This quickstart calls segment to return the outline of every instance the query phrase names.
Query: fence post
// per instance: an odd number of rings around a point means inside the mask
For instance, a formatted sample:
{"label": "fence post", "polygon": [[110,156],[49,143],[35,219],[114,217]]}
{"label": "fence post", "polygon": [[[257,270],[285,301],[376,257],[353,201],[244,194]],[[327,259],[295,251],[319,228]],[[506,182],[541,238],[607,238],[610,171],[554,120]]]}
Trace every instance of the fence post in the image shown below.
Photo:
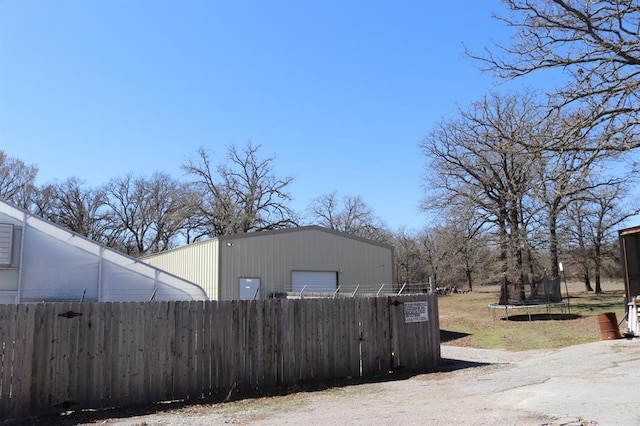
{"label": "fence post", "polygon": [[352,295],[352,297],[355,297],[357,292],[359,288],[359,284],[357,285],[356,286],[356,287]]}
{"label": "fence post", "polygon": [[401,295],[407,284],[405,283],[404,283],[401,288],[398,292],[397,295]]}
{"label": "fence post", "polygon": [[335,298],[337,297],[337,293],[339,292],[341,285],[338,285],[336,289],[333,294],[334,299]]}

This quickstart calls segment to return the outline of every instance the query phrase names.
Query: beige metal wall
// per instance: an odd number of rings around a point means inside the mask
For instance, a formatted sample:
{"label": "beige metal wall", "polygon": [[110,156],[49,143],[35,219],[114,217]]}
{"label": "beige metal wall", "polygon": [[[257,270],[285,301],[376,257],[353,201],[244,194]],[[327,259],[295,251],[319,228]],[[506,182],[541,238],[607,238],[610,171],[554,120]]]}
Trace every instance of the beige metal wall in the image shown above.
{"label": "beige metal wall", "polygon": [[244,277],[253,277],[261,279],[261,298],[268,297],[274,290],[291,289],[291,271],[337,271],[339,285],[370,284],[394,283],[393,264],[393,246],[371,242],[314,226],[226,237],[220,237],[220,299],[238,299],[238,279]]}
{"label": "beige metal wall", "polygon": [[291,290],[291,271],[337,271],[339,285],[394,284],[393,247],[353,237],[316,226],[310,226],[276,231],[268,231],[220,237],[186,246],[143,259],[154,266],[193,282],[203,287],[211,300],[230,300],[239,298],[239,278],[260,278],[260,298],[269,297],[273,291]]}
{"label": "beige metal wall", "polygon": [[216,238],[206,241],[195,243],[162,253],[143,259],[147,263],[197,284],[203,288],[207,294],[210,300],[219,300],[218,282],[219,272],[218,266],[219,252],[219,242]]}

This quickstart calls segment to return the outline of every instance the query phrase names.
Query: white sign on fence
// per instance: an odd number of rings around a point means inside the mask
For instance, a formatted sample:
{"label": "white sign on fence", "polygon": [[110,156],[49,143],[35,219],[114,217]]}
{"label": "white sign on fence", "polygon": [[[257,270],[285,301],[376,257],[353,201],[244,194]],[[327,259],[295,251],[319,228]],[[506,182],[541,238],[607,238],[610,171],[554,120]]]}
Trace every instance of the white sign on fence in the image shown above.
{"label": "white sign on fence", "polygon": [[428,301],[422,301],[418,302],[404,302],[405,323],[422,322],[428,321]]}

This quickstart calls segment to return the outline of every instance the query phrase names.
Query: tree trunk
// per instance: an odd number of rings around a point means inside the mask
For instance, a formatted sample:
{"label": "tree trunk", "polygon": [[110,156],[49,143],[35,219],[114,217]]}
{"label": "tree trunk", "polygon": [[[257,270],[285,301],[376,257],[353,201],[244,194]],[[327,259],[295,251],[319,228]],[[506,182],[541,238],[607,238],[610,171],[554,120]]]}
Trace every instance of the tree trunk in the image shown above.
{"label": "tree trunk", "polygon": [[520,274],[517,280],[517,286],[519,293],[519,300],[523,302],[526,298],[526,296],[524,288],[524,281],[523,276],[524,275]]}
{"label": "tree trunk", "polygon": [[528,269],[528,276],[531,278],[529,279],[530,291],[532,292],[535,286],[536,278],[536,273],[535,275],[533,256],[530,244],[528,242],[526,245],[526,249]]}
{"label": "tree trunk", "polygon": [[516,286],[519,296],[519,301],[525,301],[526,297],[524,286],[523,252],[522,247],[521,229],[517,210],[514,208],[511,212],[510,218],[511,236],[512,240],[511,242],[515,256],[516,276]]}
{"label": "tree trunk", "polygon": [[603,292],[601,286],[601,247],[600,240],[599,238],[594,246],[595,262],[595,270],[594,272],[596,284],[595,291],[596,294],[602,294]]}
{"label": "tree trunk", "polygon": [[555,206],[553,212],[550,212],[549,219],[549,243],[551,270],[551,276],[554,277],[558,276],[559,272],[558,257],[558,250],[557,227],[557,220]]}
{"label": "tree trunk", "polygon": [[589,273],[587,272],[585,272],[584,277],[585,290],[586,292],[590,292],[594,291],[594,290],[591,285],[590,280]]}
{"label": "tree trunk", "polygon": [[596,271],[595,278],[595,293],[598,294],[602,294],[603,292],[601,286],[601,278],[599,273],[597,272]]}
{"label": "tree trunk", "polygon": [[499,226],[499,237],[500,251],[501,273],[506,274],[508,270],[508,244],[506,224],[506,220],[507,214],[506,209],[500,209]]}

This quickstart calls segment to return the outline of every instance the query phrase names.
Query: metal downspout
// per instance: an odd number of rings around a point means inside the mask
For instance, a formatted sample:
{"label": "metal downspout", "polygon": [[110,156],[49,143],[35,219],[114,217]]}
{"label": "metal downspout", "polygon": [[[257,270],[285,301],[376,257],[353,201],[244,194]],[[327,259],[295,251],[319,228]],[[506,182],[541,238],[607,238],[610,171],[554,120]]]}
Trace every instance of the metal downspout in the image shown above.
{"label": "metal downspout", "polygon": [[23,212],[22,224],[21,237],[21,242],[19,259],[18,272],[17,298],[16,303],[20,303],[21,299],[22,281],[23,261],[24,257],[25,243],[25,238],[27,227],[27,213]]}
{"label": "metal downspout", "polygon": [[99,256],[98,282],[98,302],[104,301],[103,300],[103,262],[104,262],[103,258],[103,254],[105,249],[102,247],[100,247]]}

